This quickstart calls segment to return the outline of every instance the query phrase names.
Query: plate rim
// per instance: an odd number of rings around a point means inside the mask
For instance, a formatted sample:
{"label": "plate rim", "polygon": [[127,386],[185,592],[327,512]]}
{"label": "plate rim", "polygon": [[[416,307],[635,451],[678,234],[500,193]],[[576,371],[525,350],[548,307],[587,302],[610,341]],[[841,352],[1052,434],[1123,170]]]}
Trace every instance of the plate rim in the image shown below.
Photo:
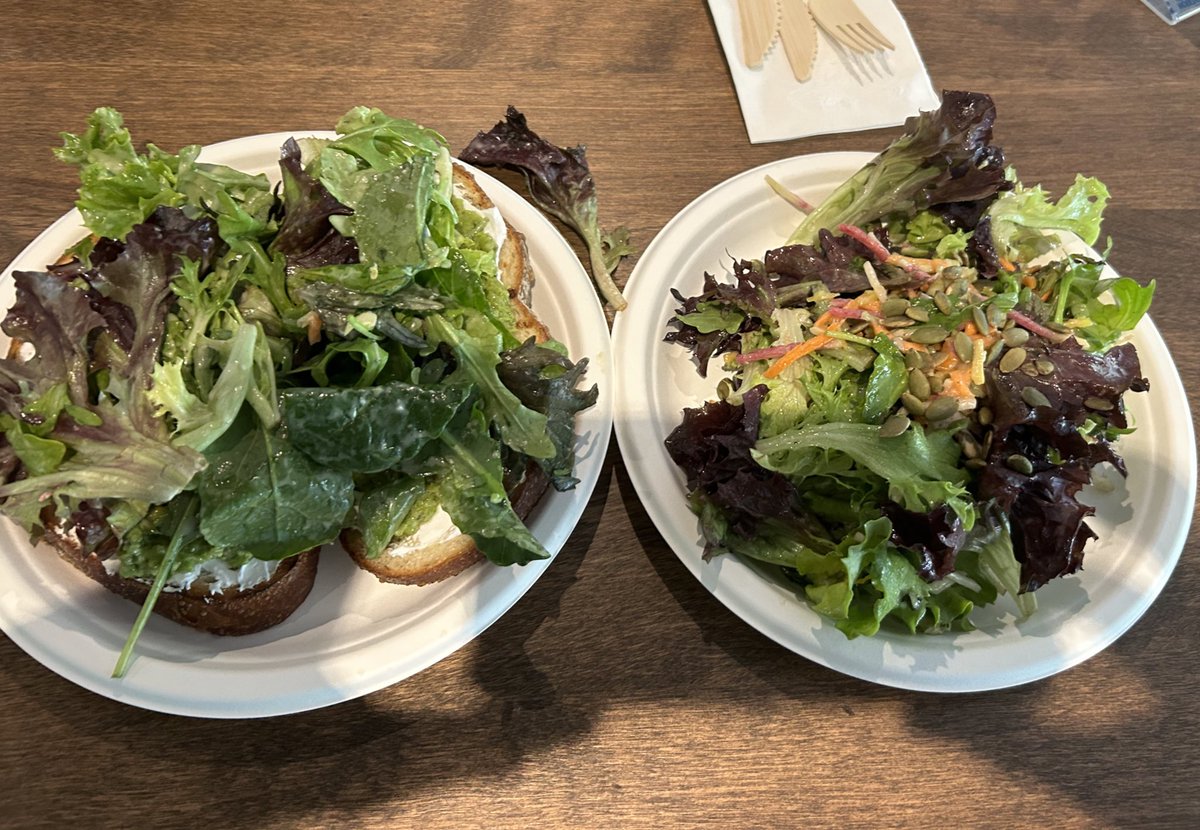
{"label": "plate rim", "polygon": [[[9,604],[22,601],[14,595],[15,557],[7,549],[0,557],[0,630],[29,656],[68,681],[113,700],[165,714],[220,719],[247,719],[292,714],[337,704],[401,682],[460,650],[505,615],[541,578],[575,530],[594,493],[601,474],[612,429],[613,405],[611,336],[605,314],[590,279],[569,243],[545,216],[511,188],[478,168],[464,164],[511,224],[525,236],[536,277],[533,305],[578,316],[585,323],[578,331],[550,326],[555,336],[582,344],[575,356],[589,359],[588,380],[601,388],[597,405],[581,414],[576,433],[580,448],[576,488],[568,493],[549,492],[540,503],[533,520],[551,557],[520,568],[472,568],[441,585],[456,582],[430,612],[420,611],[413,626],[401,625],[400,631],[362,638],[368,643],[403,636],[405,631],[428,623],[430,616],[456,611],[454,607],[488,589],[488,598],[482,608],[467,612],[458,627],[434,633],[425,644],[389,668],[362,671],[307,689],[288,689],[286,693],[238,700],[218,681],[237,679],[236,690],[251,687],[246,673],[255,673],[234,647],[197,661],[211,670],[206,679],[217,681],[203,694],[144,681],[147,665],[159,662],[168,669],[186,664],[165,662],[141,653],[124,679],[114,680],[42,643]],[[324,129],[283,131],[242,136],[204,145],[199,160],[236,165],[240,153],[268,170],[286,138],[333,137],[337,133]],[[76,235],[64,248],[86,232],[78,208],[72,208],[40,232],[0,272],[0,283],[10,283],[13,270],[45,268],[41,249],[70,232]],[[78,590],[99,591],[106,600],[116,598],[65,565],[64,589],[73,598]],[[2,516],[5,537],[33,552],[22,531]],[[168,622],[170,634],[211,636]],[[311,595],[283,625],[302,617]],[[38,597],[52,613],[62,602]],[[377,583],[376,591],[401,590],[405,587]],[[278,626],[263,632],[267,640]],[[213,638],[218,645],[229,638]]]}
{"label": "plate rim", "polygon": [[[690,534],[695,541],[682,545],[654,495],[666,489],[660,478],[650,479],[645,456],[658,463],[666,455],[662,448],[646,447],[648,430],[635,430],[632,423],[648,414],[636,401],[654,399],[645,387],[634,388],[636,374],[623,363],[636,353],[645,365],[655,358],[640,356],[639,348],[653,347],[654,333],[644,341],[636,339],[644,329],[665,333],[666,319],[647,321],[643,319],[661,307],[661,297],[644,296],[655,289],[663,296],[688,275],[662,276],[662,258],[670,256],[671,245],[683,250],[688,240],[676,241],[689,224],[701,221],[697,215],[722,200],[740,197],[748,181],[767,173],[805,175],[837,174],[840,182],[877,154],[869,151],[836,151],[792,156],[764,163],[730,176],[690,201],[663,227],[640,258],[625,287],[631,306],[616,316],[612,333],[616,364],[614,425],[619,445],[636,492],[659,533],[684,566],[720,602],[743,621],[788,650],[842,674],[886,686],[921,692],[966,693],[1006,688],[1039,680],[1081,663],[1108,647],[1142,617],[1164,588],[1182,553],[1193,513],[1196,490],[1195,437],[1183,384],[1165,343],[1148,315],[1139,326],[1135,337],[1149,342],[1154,360],[1164,360],[1169,371],[1151,376],[1152,386],[1165,387],[1164,394],[1182,404],[1177,414],[1192,451],[1178,454],[1183,460],[1170,469],[1186,468],[1181,512],[1175,531],[1165,534],[1167,554],[1153,584],[1139,595],[1140,605],[1085,648],[1076,650],[1068,660],[997,670],[988,678],[913,673],[906,677],[863,670],[839,657],[851,647],[824,649],[798,642],[791,631],[780,628],[770,614],[740,597],[720,579],[723,566],[748,571],[753,567],[732,557],[724,557],[716,568],[701,561],[697,532]],[[663,379],[642,368],[646,382],[663,388]],[[765,203],[776,198],[760,183],[763,192],[756,202]],[[770,588],[756,590],[759,602],[769,599]],[[673,489],[680,486],[681,477],[674,479]],[[722,244],[732,246],[735,240],[725,240]],[[699,274],[690,277],[698,284]]]}

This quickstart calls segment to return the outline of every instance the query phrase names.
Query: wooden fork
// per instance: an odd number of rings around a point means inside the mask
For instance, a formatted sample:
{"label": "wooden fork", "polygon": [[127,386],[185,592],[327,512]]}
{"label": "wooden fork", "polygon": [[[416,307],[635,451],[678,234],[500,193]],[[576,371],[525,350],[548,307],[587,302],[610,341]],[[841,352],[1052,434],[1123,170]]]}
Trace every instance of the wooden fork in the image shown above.
{"label": "wooden fork", "polygon": [[860,53],[874,52],[882,49],[895,50],[895,46],[867,18],[852,0],[809,0],[809,8],[815,21],[834,39],[853,51]]}

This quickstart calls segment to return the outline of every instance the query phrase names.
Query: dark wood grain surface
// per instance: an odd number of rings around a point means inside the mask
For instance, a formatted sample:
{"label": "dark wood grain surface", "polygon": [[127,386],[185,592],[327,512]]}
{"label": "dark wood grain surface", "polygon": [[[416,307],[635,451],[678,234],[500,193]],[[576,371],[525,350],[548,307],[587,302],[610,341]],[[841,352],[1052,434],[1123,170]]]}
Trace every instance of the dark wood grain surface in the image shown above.
{"label": "dark wood grain surface", "polygon": [[[504,618],[460,652],[401,684],[325,710],[252,722],[205,721],[156,714],[117,703],[72,686],[0,636],[0,827],[758,827],[931,826],[1192,827],[1200,820],[1196,777],[1200,764],[1200,566],[1193,534],[1171,581],[1148,613],[1110,649],[1066,673],[1016,689],[958,696],[907,693],[844,677],[786,652],[732,615],[683,569],[640,506],[614,439],[595,497],[554,566]],[[751,166],[799,153],[880,147],[896,130],[830,136],[750,146],[707,7],[699,0],[286,3],[18,3],[0,1],[0,261],[7,262],[71,205],[74,174],[49,156],[59,130],[78,130],[95,105],[117,105],[137,135],[169,148],[291,128],[326,128],[350,106],[365,102],[437,127],[456,149],[516,103],[542,133],[560,143],[587,143],[606,221],[628,224],[640,251],[679,209],[712,185]],[[1200,18],[1169,28],[1136,0],[1080,0],[1068,3],[900,3],[937,87],[990,91],[1001,111],[997,137],[1025,178],[1060,192],[1078,170],[1101,178],[1114,193],[1107,224],[1119,270],[1159,283],[1153,313],[1189,391],[1200,382],[1195,322],[1200,306]]]}

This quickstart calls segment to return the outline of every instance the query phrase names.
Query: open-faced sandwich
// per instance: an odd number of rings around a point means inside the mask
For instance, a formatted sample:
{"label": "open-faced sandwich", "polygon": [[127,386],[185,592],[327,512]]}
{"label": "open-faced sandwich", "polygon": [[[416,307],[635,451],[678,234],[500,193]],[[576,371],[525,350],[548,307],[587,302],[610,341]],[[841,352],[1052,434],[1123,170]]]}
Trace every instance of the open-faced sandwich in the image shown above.
{"label": "open-faced sandwich", "polygon": [[80,211],[91,234],[44,271],[14,273],[16,299],[1,326],[13,343],[0,368],[0,510],[96,581],[144,606],[118,669],[119,674],[150,608],[186,625],[218,634],[245,634],[276,625],[302,604],[314,581],[319,547],[340,537],[358,563],[384,580],[421,585],[449,577],[483,558],[500,565],[524,564],[548,554],[522,521],[550,485],[561,490],[574,486],[575,414],[595,402],[597,389],[581,389],[587,358],[574,362],[530,309],[531,272],[524,241],[434,131],[360,107],[338,121],[336,138],[297,138],[282,145],[280,187],[261,176],[198,161],[199,148],[136,151],[117,111],[97,109],[83,134],[65,134],[59,157],[81,168]]}

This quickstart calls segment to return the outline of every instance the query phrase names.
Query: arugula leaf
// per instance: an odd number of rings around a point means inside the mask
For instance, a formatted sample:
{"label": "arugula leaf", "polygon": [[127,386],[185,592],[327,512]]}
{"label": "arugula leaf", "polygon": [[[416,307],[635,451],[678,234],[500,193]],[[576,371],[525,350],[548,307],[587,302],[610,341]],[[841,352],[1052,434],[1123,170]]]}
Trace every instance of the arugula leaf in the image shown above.
{"label": "arugula leaf", "polygon": [[356,473],[380,472],[412,458],[428,443],[441,435],[454,415],[472,394],[471,386],[443,384],[433,389],[399,382],[384,385],[353,389],[303,388],[284,390],[281,394],[284,424],[293,445],[318,463]]}
{"label": "arugula leaf", "polygon": [[205,539],[213,546],[242,549],[261,559],[282,559],[334,540],[352,504],[354,484],[348,469],[321,465],[294,447],[283,429],[271,431],[259,424],[231,448],[210,455],[208,468],[197,478],[197,490],[201,498],[200,529]]}
{"label": "arugula leaf", "polygon": [[449,451],[432,458],[433,469],[439,476],[443,508],[457,527],[470,535],[481,552],[494,564],[505,566],[548,558],[549,554],[512,509],[504,489],[499,443],[489,435],[485,416],[476,408],[457,434],[443,433],[442,440]]}
{"label": "arugula leaf", "polygon": [[546,415],[529,408],[502,382],[497,372],[500,361],[501,334],[480,315],[466,311],[462,318],[465,324],[460,328],[441,315],[433,314],[426,318],[426,328],[433,338],[448,345],[459,363],[451,378],[458,376],[479,388],[487,415],[496,424],[503,442],[514,449],[538,459],[552,459],[559,453],[548,432],[548,421]]}
{"label": "arugula leaf", "polygon": [[889,413],[907,387],[907,371],[902,353],[885,334],[880,334],[873,339],[871,345],[878,352],[865,391],[863,409],[863,418],[867,423],[877,424]]}

